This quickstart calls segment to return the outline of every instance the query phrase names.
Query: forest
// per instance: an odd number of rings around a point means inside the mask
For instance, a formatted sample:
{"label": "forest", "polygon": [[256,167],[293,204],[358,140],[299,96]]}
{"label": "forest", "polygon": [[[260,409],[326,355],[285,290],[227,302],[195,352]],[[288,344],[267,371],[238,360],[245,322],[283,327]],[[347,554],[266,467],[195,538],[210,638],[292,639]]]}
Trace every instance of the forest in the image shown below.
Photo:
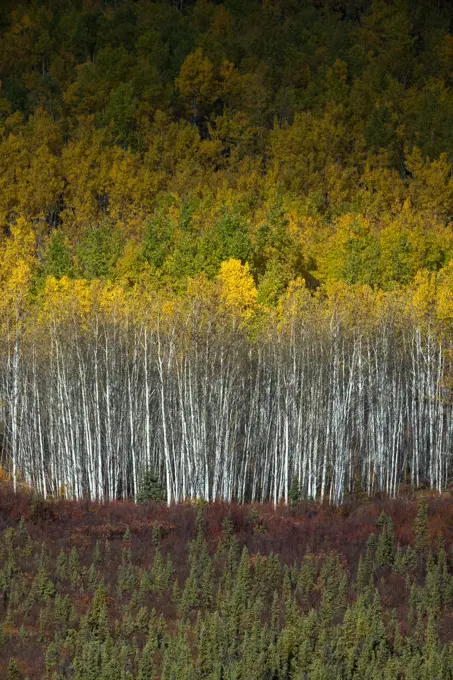
{"label": "forest", "polygon": [[420,492],[411,497],[334,505],[305,502],[284,506],[213,503],[178,504],[117,502],[101,504],[90,501],[46,500],[29,492],[18,495],[4,481],[0,487],[0,675],[7,680],[270,680],[451,680],[453,676],[453,630],[451,612],[453,593],[452,498]]}
{"label": "forest", "polygon": [[453,471],[453,231],[453,10],[450,2],[419,0],[196,0],[2,0],[0,11],[0,463],[16,491],[31,485],[41,496],[102,501],[138,498],[147,475],[156,475],[167,504],[189,500],[289,503],[293,498],[341,504],[348,496],[396,495],[407,486],[442,492],[451,487]]}

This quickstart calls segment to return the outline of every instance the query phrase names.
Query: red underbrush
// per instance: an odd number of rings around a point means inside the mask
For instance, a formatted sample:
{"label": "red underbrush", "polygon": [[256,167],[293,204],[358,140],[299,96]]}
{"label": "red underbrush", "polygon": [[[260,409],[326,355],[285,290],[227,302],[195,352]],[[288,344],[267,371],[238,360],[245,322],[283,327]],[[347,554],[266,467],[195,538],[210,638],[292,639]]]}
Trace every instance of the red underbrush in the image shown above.
{"label": "red underbrush", "polygon": [[[417,495],[411,497],[362,499],[348,499],[344,505],[337,507],[305,501],[291,507],[280,505],[275,508],[269,503],[248,505],[220,502],[203,504],[206,539],[214,548],[222,534],[223,521],[229,517],[239,543],[247,546],[251,554],[279,554],[282,561],[289,565],[302,559],[307,549],[315,553],[322,551],[333,550],[343,554],[350,567],[354,568],[370,534],[376,532],[376,522],[382,511],[392,518],[396,540],[403,546],[414,543],[413,527],[417,508]],[[127,530],[142,540],[133,542],[132,550],[145,560],[148,547],[152,542],[153,527],[158,526],[163,543],[171,552],[173,560],[181,554],[181,563],[185,560],[187,542],[196,535],[196,519],[199,505],[195,503],[174,504],[169,507],[161,503],[137,505],[131,501],[113,501],[102,503],[86,500],[44,499],[27,490],[14,493],[10,485],[2,484],[0,488],[0,532],[24,519],[33,539],[48,542],[53,550],[59,550],[73,543],[83,545],[90,551],[97,540],[110,540],[113,545],[120,545]],[[429,521],[429,538],[433,545],[439,535],[444,537],[446,551],[450,551],[453,541],[453,504],[450,494],[440,495],[428,495]]]}

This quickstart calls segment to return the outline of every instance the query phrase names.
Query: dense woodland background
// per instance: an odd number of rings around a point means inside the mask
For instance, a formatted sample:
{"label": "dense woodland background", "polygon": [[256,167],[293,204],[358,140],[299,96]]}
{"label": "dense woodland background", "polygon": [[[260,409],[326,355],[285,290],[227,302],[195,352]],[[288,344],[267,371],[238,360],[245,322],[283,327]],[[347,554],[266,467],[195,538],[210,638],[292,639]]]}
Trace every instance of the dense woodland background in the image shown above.
{"label": "dense woodland background", "polygon": [[384,491],[394,496],[403,482],[443,490],[451,484],[453,424],[451,333],[453,316],[453,11],[449,1],[296,0],[165,2],[111,0],[4,2],[0,9],[0,443],[3,466],[15,485],[25,479],[43,493],[103,499],[137,496],[145,469],[152,469],[163,484],[168,502],[190,498],[288,501],[291,486],[303,496],[340,502],[347,493]]}

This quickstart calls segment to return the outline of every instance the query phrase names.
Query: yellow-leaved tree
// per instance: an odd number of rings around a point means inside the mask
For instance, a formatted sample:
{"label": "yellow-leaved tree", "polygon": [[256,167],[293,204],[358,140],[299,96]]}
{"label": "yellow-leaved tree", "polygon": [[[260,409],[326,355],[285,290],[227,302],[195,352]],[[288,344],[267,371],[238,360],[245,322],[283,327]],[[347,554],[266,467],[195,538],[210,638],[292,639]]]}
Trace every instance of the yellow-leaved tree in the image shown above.
{"label": "yellow-leaved tree", "polygon": [[409,311],[419,324],[429,323],[432,321],[436,298],[437,280],[437,274],[428,271],[424,269],[417,272],[411,287],[412,293],[408,300]]}
{"label": "yellow-leaved tree", "polygon": [[215,77],[213,64],[204,56],[201,47],[194,52],[188,55],[181,67],[179,76],[175,79],[175,84],[182,96],[188,103],[192,112],[195,122],[201,113],[218,98],[217,90],[218,84]]}
{"label": "yellow-leaved tree", "polygon": [[20,217],[15,224],[11,226],[11,236],[5,239],[0,245],[0,341],[5,340],[5,353],[7,357],[7,367],[10,374],[10,389],[6,396],[9,403],[8,415],[11,438],[11,457],[12,477],[15,491],[17,483],[17,458],[19,442],[19,415],[20,407],[19,398],[20,362],[20,351],[21,339],[25,325],[25,318],[29,302],[29,295],[35,246],[35,236],[29,224]]}
{"label": "yellow-leaved tree", "polygon": [[18,321],[22,315],[27,301],[35,252],[35,235],[29,223],[24,218],[20,218],[10,228],[11,236],[4,239],[0,244],[0,316],[4,322],[13,319]]}
{"label": "yellow-leaved tree", "polygon": [[50,326],[56,327],[61,326],[65,323],[69,323],[73,324],[73,329],[77,328],[79,323],[83,328],[87,325],[93,302],[93,297],[89,282],[83,279],[71,279],[65,276],[58,279],[53,276],[49,276],[46,281],[45,287],[42,294],[41,309],[41,321]]}
{"label": "yellow-leaved tree", "polygon": [[220,271],[218,275],[218,279],[221,287],[221,296],[227,309],[228,309],[243,322],[249,321],[258,309],[257,300],[257,291],[248,263],[242,264],[238,259],[229,259],[221,264]]}
{"label": "yellow-leaved tree", "polygon": [[453,321],[453,261],[450,261],[447,266],[441,269],[437,277],[436,296],[436,314],[437,318],[443,325],[448,334],[451,334],[451,332]]}

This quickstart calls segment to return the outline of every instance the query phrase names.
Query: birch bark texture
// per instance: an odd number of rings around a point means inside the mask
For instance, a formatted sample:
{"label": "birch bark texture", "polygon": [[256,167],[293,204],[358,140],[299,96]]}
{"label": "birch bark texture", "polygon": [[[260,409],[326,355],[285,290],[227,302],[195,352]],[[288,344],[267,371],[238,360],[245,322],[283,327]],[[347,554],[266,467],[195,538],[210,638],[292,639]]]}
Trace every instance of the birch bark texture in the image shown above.
{"label": "birch bark texture", "polygon": [[220,312],[203,312],[195,302],[174,316],[154,312],[126,320],[108,311],[90,310],[85,320],[72,313],[63,319],[31,324],[19,333],[12,325],[4,326],[0,338],[0,453],[2,466],[11,473],[15,486],[22,479],[45,495],[57,495],[63,486],[68,497],[102,500],[136,497],[144,472],[151,467],[165,488],[168,503],[192,499],[288,502],[291,483],[296,477],[302,498],[341,503],[346,494],[360,491],[370,495],[381,492],[395,497],[401,484],[424,485],[442,492],[452,480],[453,410],[450,349],[446,337],[406,314],[383,314],[375,324],[353,323],[339,315],[316,311],[286,315],[284,322],[263,324],[250,332]]}

